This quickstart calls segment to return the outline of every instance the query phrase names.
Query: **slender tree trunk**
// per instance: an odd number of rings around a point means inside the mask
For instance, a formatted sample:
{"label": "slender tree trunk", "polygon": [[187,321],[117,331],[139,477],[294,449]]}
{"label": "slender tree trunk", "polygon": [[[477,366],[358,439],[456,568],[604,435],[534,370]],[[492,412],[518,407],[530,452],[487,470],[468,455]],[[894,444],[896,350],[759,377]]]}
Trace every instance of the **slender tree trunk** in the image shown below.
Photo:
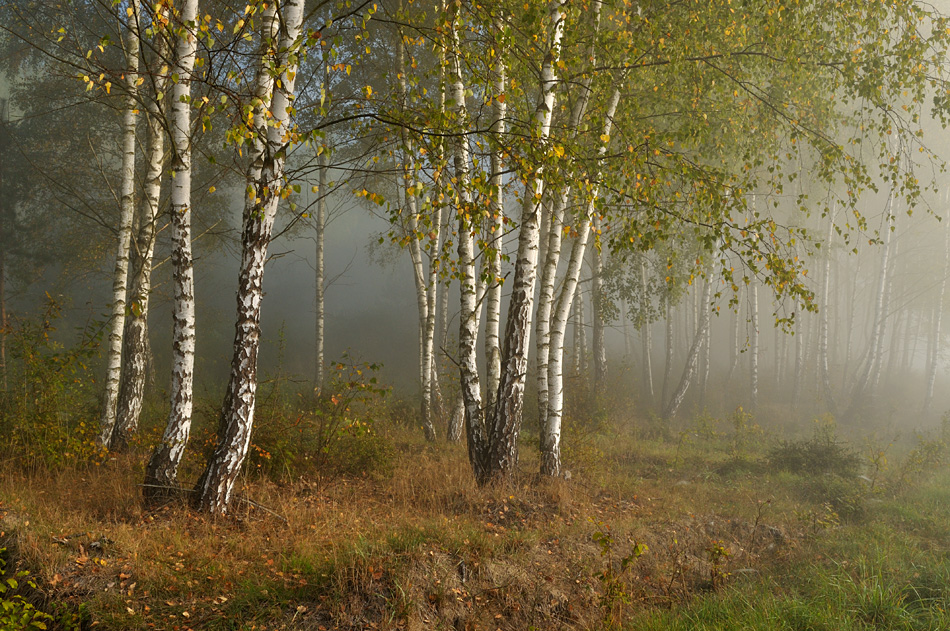
{"label": "slender tree trunk", "polygon": [[730,367],[726,377],[726,381],[728,384],[731,380],[739,363],[740,357],[740,336],[741,314],[741,305],[737,305],[733,317],[732,344],[732,353]]}
{"label": "slender tree trunk", "polygon": [[139,66],[139,17],[141,9],[139,0],[131,0],[129,7],[132,11],[123,40],[126,62],[125,88],[127,92],[124,102],[122,133],[122,177],[120,187],[120,211],[115,265],[113,273],[112,306],[103,405],[101,413],[99,442],[100,446],[107,447],[110,443],[115,424],[122,364],[122,349],[127,307],[127,285],[135,203],[135,143],[138,105],[136,84]]}
{"label": "slender tree trunk", "polygon": [[[947,280],[950,275],[950,212],[944,217],[945,230],[944,268],[939,290],[933,312],[933,319],[930,344],[930,359],[928,367],[927,386],[923,406],[923,414],[929,413],[932,406],[936,378],[937,374],[941,337],[942,314],[947,284]],[[950,193],[948,193],[945,204],[950,203]]]}
{"label": "slender tree trunk", "polygon": [[[544,425],[541,429],[541,475],[559,476],[561,469],[560,446],[561,427],[563,412],[563,372],[564,340],[570,308],[574,301],[587,244],[591,230],[587,223],[595,213],[595,202],[599,194],[599,187],[595,185],[590,193],[585,215],[579,218],[579,233],[573,244],[566,272],[552,317],[550,332],[551,353],[548,368],[548,379],[550,394]],[[613,94],[606,113],[603,138],[598,155],[600,165],[606,153],[613,122],[620,99],[620,87]],[[600,178],[599,171],[593,179],[597,182]]]}
{"label": "slender tree trunk", "polygon": [[325,282],[325,231],[327,219],[327,203],[328,191],[327,187],[328,149],[324,147],[318,158],[318,188],[319,196],[315,218],[315,230],[314,234],[315,248],[315,336],[314,359],[314,379],[313,390],[315,396],[320,396],[325,386]]}
{"label": "slender tree trunk", "polygon": [[[549,386],[548,382],[550,349],[550,332],[558,267],[561,256],[563,241],[562,237],[566,210],[572,191],[572,186],[568,183],[556,192],[549,189],[546,202],[553,199],[549,210],[544,213],[545,221],[542,225],[542,242],[544,246],[544,261],[539,282],[539,292],[536,319],[536,352],[537,374],[538,427],[543,429],[546,425],[546,416],[549,405]],[[572,109],[570,120],[572,135],[576,134],[589,102],[590,92],[590,81],[586,78],[582,86],[582,92]],[[596,2],[595,5],[597,12],[602,3]],[[543,449],[543,430],[540,434]]]}
{"label": "slender tree trunk", "polygon": [[[604,290],[603,285],[603,256],[598,242],[592,251],[592,296],[593,362],[594,366],[593,377],[593,384],[596,392],[601,392],[606,388],[607,372],[607,359],[605,339],[605,325],[603,317]],[[596,212],[593,218],[595,232],[599,236],[601,229],[601,219]]]}
{"label": "slender tree trunk", "polygon": [[[491,133],[499,143],[491,152],[491,172],[489,184],[491,195],[488,226],[489,233],[485,239],[488,244],[487,259],[487,270],[485,352],[487,371],[486,387],[487,393],[486,408],[491,409],[494,405],[501,377],[502,361],[499,333],[500,327],[501,295],[502,291],[501,265],[504,212],[503,162],[502,155],[506,125],[505,120],[507,108],[504,96],[506,88],[506,66],[504,61],[508,51],[496,50],[493,72]],[[497,16],[493,24],[498,33],[502,32],[504,25]]]}
{"label": "slender tree trunk", "polygon": [[665,321],[665,361],[662,394],[662,401],[669,401],[668,394],[671,383],[671,379],[674,356],[674,333],[672,305],[670,289],[669,287],[664,297]]}
{"label": "slender tree trunk", "polygon": [[573,337],[572,344],[572,371],[575,376],[580,374],[582,365],[583,342],[582,340],[583,328],[581,308],[581,296],[578,291],[575,295],[571,309],[571,317]]}
{"label": "slender tree trunk", "polygon": [[[453,155],[456,204],[458,211],[458,246],[460,291],[459,356],[460,386],[470,463],[476,480],[480,485],[490,478],[488,458],[489,436],[482,410],[482,396],[477,361],[478,311],[478,283],[475,256],[475,239],[476,225],[471,190],[470,168],[471,160],[467,139],[458,134],[454,139]],[[449,60],[452,76],[450,91],[456,110],[456,123],[459,129],[467,129],[468,117],[461,61],[459,6],[453,3],[450,33],[451,38]]]}
{"label": "slender tree trunk", "polygon": [[[419,361],[419,377],[421,389],[421,402],[420,413],[422,425],[427,440],[432,441],[436,439],[435,427],[432,421],[432,356],[434,328],[434,313],[430,314],[430,294],[436,290],[429,282],[425,269],[422,235],[419,228],[420,216],[418,194],[416,188],[416,176],[417,170],[413,145],[404,126],[400,129],[402,148],[402,168],[403,190],[409,242],[409,249],[414,278],[418,311]],[[397,77],[401,107],[406,108],[407,92],[405,38],[401,29],[397,29]],[[434,242],[438,243],[438,234]],[[433,326],[430,331],[430,319]]]}
{"label": "slender tree trunk", "polygon": [[[884,367],[885,359],[888,354],[885,350],[887,338],[887,323],[893,314],[892,307],[892,302],[894,278],[894,273],[899,247],[899,242],[895,236],[891,236],[889,245],[891,253],[886,272],[887,277],[885,282],[885,286],[881,316],[878,321],[877,344],[875,349],[873,369],[870,379],[870,389],[872,396],[876,394]],[[897,335],[897,327],[893,326],[891,335],[892,339]],[[897,216],[895,212],[895,221]]]}
{"label": "slender tree trunk", "polygon": [[[167,75],[157,72],[153,81],[155,93],[147,102],[147,145],[144,205],[138,221],[138,228],[132,262],[131,301],[124,334],[122,355],[124,359],[120,381],[115,424],[108,448],[119,451],[126,449],[129,441],[138,428],[142,407],[149,363],[148,320],[152,264],[157,226],[165,151],[164,112],[162,108],[167,84]],[[167,56],[168,43],[163,31],[156,34],[156,57],[153,63],[160,66]]]}
{"label": "slender tree trunk", "polygon": [[708,331],[711,311],[709,307],[712,283],[708,278],[704,285],[701,301],[704,306],[699,313],[697,328],[687,355],[685,368],[678,385],[663,411],[663,418],[669,420],[674,418],[684,399],[693,377],[701,350],[705,342]]}
{"label": "slender tree trunk", "polygon": [[191,143],[190,88],[197,47],[197,32],[198,0],[185,0],[177,19],[179,31],[175,52],[175,66],[172,71],[180,77],[172,88],[171,117],[171,131],[173,151],[170,210],[173,242],[172,256],[175,295],[170,413],[161,444],[156,447],[147,465],[143,493],[147,501],[156,500],[165,495],[173,488],[177,492],[177,472],[188,441],[192,421],[193,383],[196,335],[193,261],[191,238],[191,212],[192,154]]}
{"label": "slender tree trunk", "polygon": [[[195,489],[195,504],[200,510],[215,514],[226,514],[237,477],[249,448],[255,410],[263,276],[267,250],[279,201],[284,187],[284,163],[297,67],[296,56],[291,54],[300,32],[304,6],[303,0],[286,0],[280,3],[280,21],[278,25],[277,2],[265,8],[262,17],[262,46],[256,80],[259,105],[255,108],[252,162],[247,178],[250,194],[245,204],[242,240],[242,255],[237,298],[237,316],[231,374],[222,411],[216,448]],[[276,82],[271,68],[276,68],[280,82]]]}
{"label": "slender tree trunk", "polygon": [[579,292],[577,296],[577,323],[576,336],[578,348],[577,355],[577,359],[579,363],[577,372],[578,376],[582,376],[586,385],[589,372],[589,363],[588,359],[589,355],[588,338],[588,325],[586,307],[584,298],[584,294]]}
{"label": "slender tree trunk", "polygon": [[[832,241],[834,232],[834,215],[830,214],[828,218],[828,225],[824,247],[823,272],[821,286],[818,345],[819,366],[821,385],[826,405],[833,416],[837,417],[838,413],[831,382],[829,363],[829,314],[830,306]],[[800,319],[802,314],[797,315]]]}
{"label": "slender tree trunk", "polygon": [[[705,337],[702,346],[700,358],[700,362],[699,405],[700,410],[705,410],[707,389],[711,362],[711,348],[712,332],[709,324],[707,322]],[[711,309],[707,303],[706,310]],[[710,282],[707,278],[707,284]]]}
{"label": "slender tree trunk", "polygon": [[891,207],[896,193],[892,189],[883,225],[883,245],[881,255],[881,260],[874,306],[874,313],[871,329],[871,337],[868,347],[868,354],[852,392],[852,400],[846,415],[849,419],[853,419],[860,408],[868,403],[869,389],[873,391],[873,384],[876,378],[875,374],[883,351],[883,334],[885,330],[885,312],[888,282],[888,272],[890,264],[891,242],[891,226],[892,218]]}
{"label": "slender tree trunk", "polygon": [[640,291],[641,299],[639,320],[641,329],[642,355],[642,365],[644,389],[644,397],[650,406],[654,405],[655,399],[652,364],[652,346],[651,323],[647,314],[646,302],[647,298],[646,266],[645,261],[641,256],[640,267]]}
{"label": "slender tree trunk", "polygon": [[751,326],[750,371],[750,411],[757,411],[758,403],[759,388],[758,379],[759,357],[759,325],[757,279],[753,279],[749,285],[750,301]]}

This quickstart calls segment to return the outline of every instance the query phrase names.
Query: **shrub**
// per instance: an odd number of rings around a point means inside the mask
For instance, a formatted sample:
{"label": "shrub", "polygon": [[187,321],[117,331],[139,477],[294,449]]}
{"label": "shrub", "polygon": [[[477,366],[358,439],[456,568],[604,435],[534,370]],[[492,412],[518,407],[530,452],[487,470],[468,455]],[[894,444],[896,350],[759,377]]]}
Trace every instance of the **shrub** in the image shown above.
{"label": "shrub", "polygon": [[837,438],[834,422],[816,422],[814,433],[810,439],[795,441],[783,441],[769,451],[768,460],[771,466],[777,469],[799,474],[830,474],[852,478],[857,475],[861,461],[859,454]]}
{"label": "shrub", "polygon": [[247,465],[262,474],[274,477],[292,477],[316,470],[347,475],[389,472],[392,456],[388,441],[378,433],[377,420],[382,414],[381,399],[389,390],[379,384],[376,375],[380,368],[378,364],[348,363],[345,358],[333,365],[324,393],[316,397],[297,393],[291,395],[283,391],[283,380],[272,380],[269,391],[261,398]]}
{"label": "shrub", "polygon": [[56,324],[61,314],[61,307],[47,295],[47,302],[40,318],[15,321],[8,335],[10,358],[8,365],[8,386],[0,399],[0,442],[4,456],[14,458],[27,467],[56,467],[83,462],[100,462],[104,455],[96,443],[98,432],[94,378],[88,364],[96,355],[102,332],[102,323],[90,322],[78,330],[78,342],[68,348],[55,339]]}
{"label": "shrub", "polygon": [[27,570],[7,574],[4,556],[7,548],[0,548],[0,629],[7,631],[16,631],[34,629],[42,630],[47,628],[45,621],[53,619],[50,615],[37,609],[20,593],[23,588],[36,589],[35,583],[30,579]]}

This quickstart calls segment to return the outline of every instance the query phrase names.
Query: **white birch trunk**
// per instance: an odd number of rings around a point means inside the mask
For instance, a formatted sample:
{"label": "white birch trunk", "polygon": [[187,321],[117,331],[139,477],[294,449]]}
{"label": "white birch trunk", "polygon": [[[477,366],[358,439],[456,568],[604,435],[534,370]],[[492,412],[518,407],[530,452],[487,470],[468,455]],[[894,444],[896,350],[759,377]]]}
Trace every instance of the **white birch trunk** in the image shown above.
{"label": "white birch trunk", "polygon": [[711,296],[712,282],[707,278],[701,296],[702,307],[697,315],[697,328],[686,358],[686,364],[678,385],[664,409],[663,418],[669,420],[674,418],[685,397],[692,380],[702,348],[705,343],[709,325],[711,311],[709,307]]}
{"label": "white birch trunk", "polygon": [[[486,404],[488,409],[493,408],[501,376],[501,351],[499,334],[502,286],[501,281],[501,256],[504,214],[503,163],[502,155],[503,138],[506,131],[505,119],[507,112],[506,100],[504,94],[506,87],[506,65],[504,61],[507,51],[495,51],[495,62],[493,70],[493,96],[491,133],[497,138],[499,146],[491,151],[491,174],[489,184],[491,196],[488,226],[489,234],[485,236],[488,244],[487,260],[486,317],[485,352],[487,371],[486,379],[487,399]],[[499,33],[503,30],[503,23],[497,17],[494,24]]]}
{"label": "white birch trunk", "polygon": [[143,490],[146,500],[157,499],[167,493],[170,488],[177,487],[177,473],[190,433],[192,418],[194,363],[196,342],[194,280],[191,234],[191,214],[192,152],[191,145],[190,86],[196,57],[198,0],[185,0],[177,19],[179,36],[176,43],[174,73],[178,75],[178,81],[172,88],[170,127],[173,151],[170,208],[173,246],[172,255],[175,301],[173,317],[173,365],[170,390],[171,394],[171,408],[161,444],[156,447],[146,468],[145,484]]}
{"label": "white birch trunk", "polygon": [[304,6],[304,0],[284,0],[267,6],[262,16],[262,47],[256,82],[261,105],[255,108],[252,162],[248,172],[242,241],[242,258],[237,299],[237,316],[231,374],[223,407],[216,448],[195,489],[195,504],[200,510],[214,514],[226,514],[238,475],[247,453],[252,432],[257,386],[257,362],[260,340],[260,322],[264,265],[278,205],[284,186],[284,166],[297,67],[296,56],[291,53],[299,38]]}
{"label": "white birch trunk", "polygon": [[[944,254],[944,266],[943,275],[933,312],[933,319],[930,343],[930,354],[928,367],[927,384],[923,407],[923,413],[927,414],[931,410],[938,366],[942,319],[942,314],[948,276],[950,276],[950,212],[944,217],[946,238]],[[950,202],[950,192],[944,203]]]}
{"label": "white birch trunk", "polygon": [[[490,408],[486,424],[489,440],[486,466],[478,483],[507,480],[514,473],[518,458],[518,440],[522,419],[524,388],[526,378],[540,234],[540,209],[545,190],[545,167],[541,164],[530,176],[524,193],[520,219],[519,240],[504,340],[501,375],[494,406]],[[556,71],[564,29],[563,4],[558,0],[550,4],[547,19],[549,48],[541,68],[540,94],[534,117],[535,128],[532,134],[532,140],[543,145],[548,142],[555,103]]]}
{"label": "white birch trunk", "polygon": [[[544,212],[545,220],[542,226],[542,242],[544,246],[544,261],[539,280],[539,291],[536,315],[536,345],[538,420],[538,428],[545,428],[547,411],[549,406],[548,365],[550,354],[550,331],[555,289],[562,248],[566,209],[573,189],[569,183],[556,192],[549,190],[547,198],[554,200],[548,212]],[[591,91],[589,78],[584,81],[582,93],[575,103],[570,119],[569,128],[575,137],[588,105]],[[598,12],[602,4],[596,1],[595,8]],[[543,431],[541,437],[543,443]]]}
{"label": "white birch trunk", "polygon": [[655,394],[652,365],[652,327],[646,315],[647,285],[645,260],[641,257],[640,268],[640,281],[641,302],[640,306],[641,312],[641,335],[642,365],[644,389],[644,397],[650,406],[655,403]]}
{"label": "white birch trunk", "polygon": [[[830,214],[828,218],[828,227],[826,233],[820,303],[818,346],[819,366],[821,385],[826,404],[833,417],[838,415],[837,408],[832,387],[829,363],[829,315],[830,305],[832,242],[834,231],[834,214]],[[798,314],[799,319],[803,314]]]}
{"label": "white birch trunk", "polygon": [[750,316],[751,321],[750,360],[750,411],[756,411],[758,404],[759,387],[758,380],[759,356],[759,311],[758,300],[757,281],[754,277],[749,286]]}
{"label": "white birch trunk", "polygon": [[883,243],[877,288],[875,295],[874,312],[867,356],[852,392],[852,401],[846,414],[848,418],[853,418],[860,408],[866,404],[870,389],[875,380],[875,375],[883,350],[883,334],[885,330],[885,311],[891,248],[891,224],[892,218],[891,207],[896,193],[892,190],[883,224]]}
{"label": "white birch trunk", "polygon": [[[400,131],[402,147],[402,170],[403,188],[409,243],[409,250],[415,287],[418,313],[418,342],[419,376],[421,391],[420,416],[426,439],[433,442],[437,437],[432,420],[432,388],[434,333],[434,304],[430,307],[435,289],[430,283],[425,268],[422,235],[419,228],[420,222],[419,200],[416,184],[416,167],[412,143],[406,130],[404,126]],[[408,94],[406,77],[405,40],[402,31],[398,28],[397,57],[397,76],[401,105],[405,109]],[[437,234],[434,243],[439,243]]]}
{"label": "white birch trunk", "polygon": [[[592,250],[592,321],[593,377],[594,391],[601,392],[606,388],[607,372],[607,361],[605,335],[605,324],[603,318],[604,291],[603,286],[603,255],[599,245]],[[594,230],[599,235],[602,228],[602,223],[599,215],[595,213],[593,219]]]}
{"label": "white birch trunk", "polygon": [[[489,438],[482,409],[481,389],[477,361],[477,342],[479,324],[478,293],[478,282],[475,258],[475,225],[471,191],[471,160],[467,139],[463,134],[454,137],[453,156],[456,205],[458,209],[458,242],[460,297],[459,362],[462,407],[468,446],[469,458],[476,480],[481,483],[487,480],[487,455]],[[450,33],[449,61],[452,75],[450,94],[455,103],[457,129],[467,129],[468,117],[461,63],[458,6],[453,4]],[[450,428],[449,439],[454,433]]]}
{"label": "white birch trunk", "polygon": [[325,231],[327,220],[327,199],[328,193],[327,184],[328,156],[326,146],[318,157],[318,190],[320,197],[317,203],[317,211],[315,217],[314,239],[315,243],[315,335],[314,358],[314,394],[319,397],[322,393],[325,385],[325,281]]}
{"label": "white birch trunk", "polygon": [[148,320],[152,264],[156,235],[165,152],[165,130],[163,105],[168,76],[160,71],[167,55],[168,43],[163,32],[156,34],[153,84],[155,92],[147,101],[147,137],[146,168],[143,207],[139,214],[138,227],[132,261],[131,297],[123,340],[123,364],[116,413],[116,422],[109,443],[110,450],[122,451],[127,448],[129,440],[137,430],[143,404],[147,370],[149,361]]}
{"label": "white birch trunk", "polygon": [[[595,212],[595,203],[599,195],[599,188],[596,184],[591,191],[585,214],[580,217],[578,235],[573,244],[567,269],[552,317],[550,329],[550,356],[548,366],[549,401],[544,425],[541,429],[541,475],[558,476],[561,472],[560,442],[563,411],[563,373],[564,339],[571,306],[577,296],[576,290],[590,233],[589,221]],[[598,165],[602,162],[606,152],[613,121],[620,99],[620,87],[615,90],[608,106],[602,142],[598,154]],[[599,173],[594,178],[595,182],[599,180]]]}
{"label": "white birch trunk", "polygon": [[110,443],[115,424],[122,362],[122,349],[127,307],[127,284],[135,203],[135,152],[138,102],[136,82],[138,77],[140,48],[139,18],[141,11],[140,0],[131,0],[129,7],[132,11],[123,41],[126,63],[124,110],[122,128],[122,157],[120,195],[120,211],[116,259],[113,274],[112,307],[103,404],[98,442],[100,446],[107,447]]}

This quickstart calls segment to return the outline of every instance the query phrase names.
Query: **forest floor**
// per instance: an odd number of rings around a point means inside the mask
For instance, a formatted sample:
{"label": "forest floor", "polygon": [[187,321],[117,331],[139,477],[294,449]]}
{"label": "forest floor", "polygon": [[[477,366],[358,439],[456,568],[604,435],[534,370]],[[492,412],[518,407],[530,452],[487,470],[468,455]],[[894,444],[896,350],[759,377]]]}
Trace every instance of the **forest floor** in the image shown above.
{"label": "forest floor", "polygon": [[646,423],[587,430],[567,428],[564,445],[571,479],[537,480],[534,442],[522,441],[522,475],[509,488],[475,488],[463,445],[427,444],[404,428],[385,430],[391,466],[363,476],[319,475],[247,476],[230,517],[209,519],[175,503],[150,512],[140,502],[144,449],[99,464],[34,470],[5,466],[0,481],[0,532],[7,570],[28,569],[36,588],[18,588],[24,599],[52,615],[48,628],[143,629],[618,629],[749,630],[950,629],[950,456],[945,433],[919,437],[901,449],[840,441],[830,427],[816,422],[814,435],[785,443],[740,413],[725,419],[702,418],[684,423],[681,430],[651,430]]}

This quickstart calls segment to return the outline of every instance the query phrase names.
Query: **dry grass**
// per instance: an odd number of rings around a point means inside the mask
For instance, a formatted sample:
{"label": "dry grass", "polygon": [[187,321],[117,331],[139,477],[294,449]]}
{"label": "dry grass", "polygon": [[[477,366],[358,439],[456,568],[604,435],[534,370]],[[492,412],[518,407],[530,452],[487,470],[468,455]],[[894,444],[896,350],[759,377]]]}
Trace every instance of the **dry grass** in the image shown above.
{"label": "dry grass", "polygon": [[[720,585],[732,570],[755,571],[764,564],[779,563],[794,550],[797,534],[793,500],[761,485],[752,474],[724,479],[715,473],[716,464],[694,449],[687,464],[680,445],[612,437],[593,440],[588,450],[597,460],[575,463],[572,480],[543,480],[527,473],[513,487],[476,489],[461,445],[428,445],[402,435],[395,439],[398,456],[393,474],[382,479],[310,478],[291,481],[245,480],[242,495],[253,502],[238,501],[230,518],[216,520],[197,515],[180,504],[145,513],[139,500],[143,453],[120,457],[99,467],[26,477],[5,471],[0,486],[6,544],[35,575],[48,602],[65,603],[99,628],[490,629],[600,628],[606,607],[604,569],[618,565],[637,542],[649,549],[622,577],[625,597],[632,603],[667,605]],[[593,532],[608,533],[612,543],[606,551],[594,542]],[[721,545],[723,555],[714,559],[709,550]]]}

